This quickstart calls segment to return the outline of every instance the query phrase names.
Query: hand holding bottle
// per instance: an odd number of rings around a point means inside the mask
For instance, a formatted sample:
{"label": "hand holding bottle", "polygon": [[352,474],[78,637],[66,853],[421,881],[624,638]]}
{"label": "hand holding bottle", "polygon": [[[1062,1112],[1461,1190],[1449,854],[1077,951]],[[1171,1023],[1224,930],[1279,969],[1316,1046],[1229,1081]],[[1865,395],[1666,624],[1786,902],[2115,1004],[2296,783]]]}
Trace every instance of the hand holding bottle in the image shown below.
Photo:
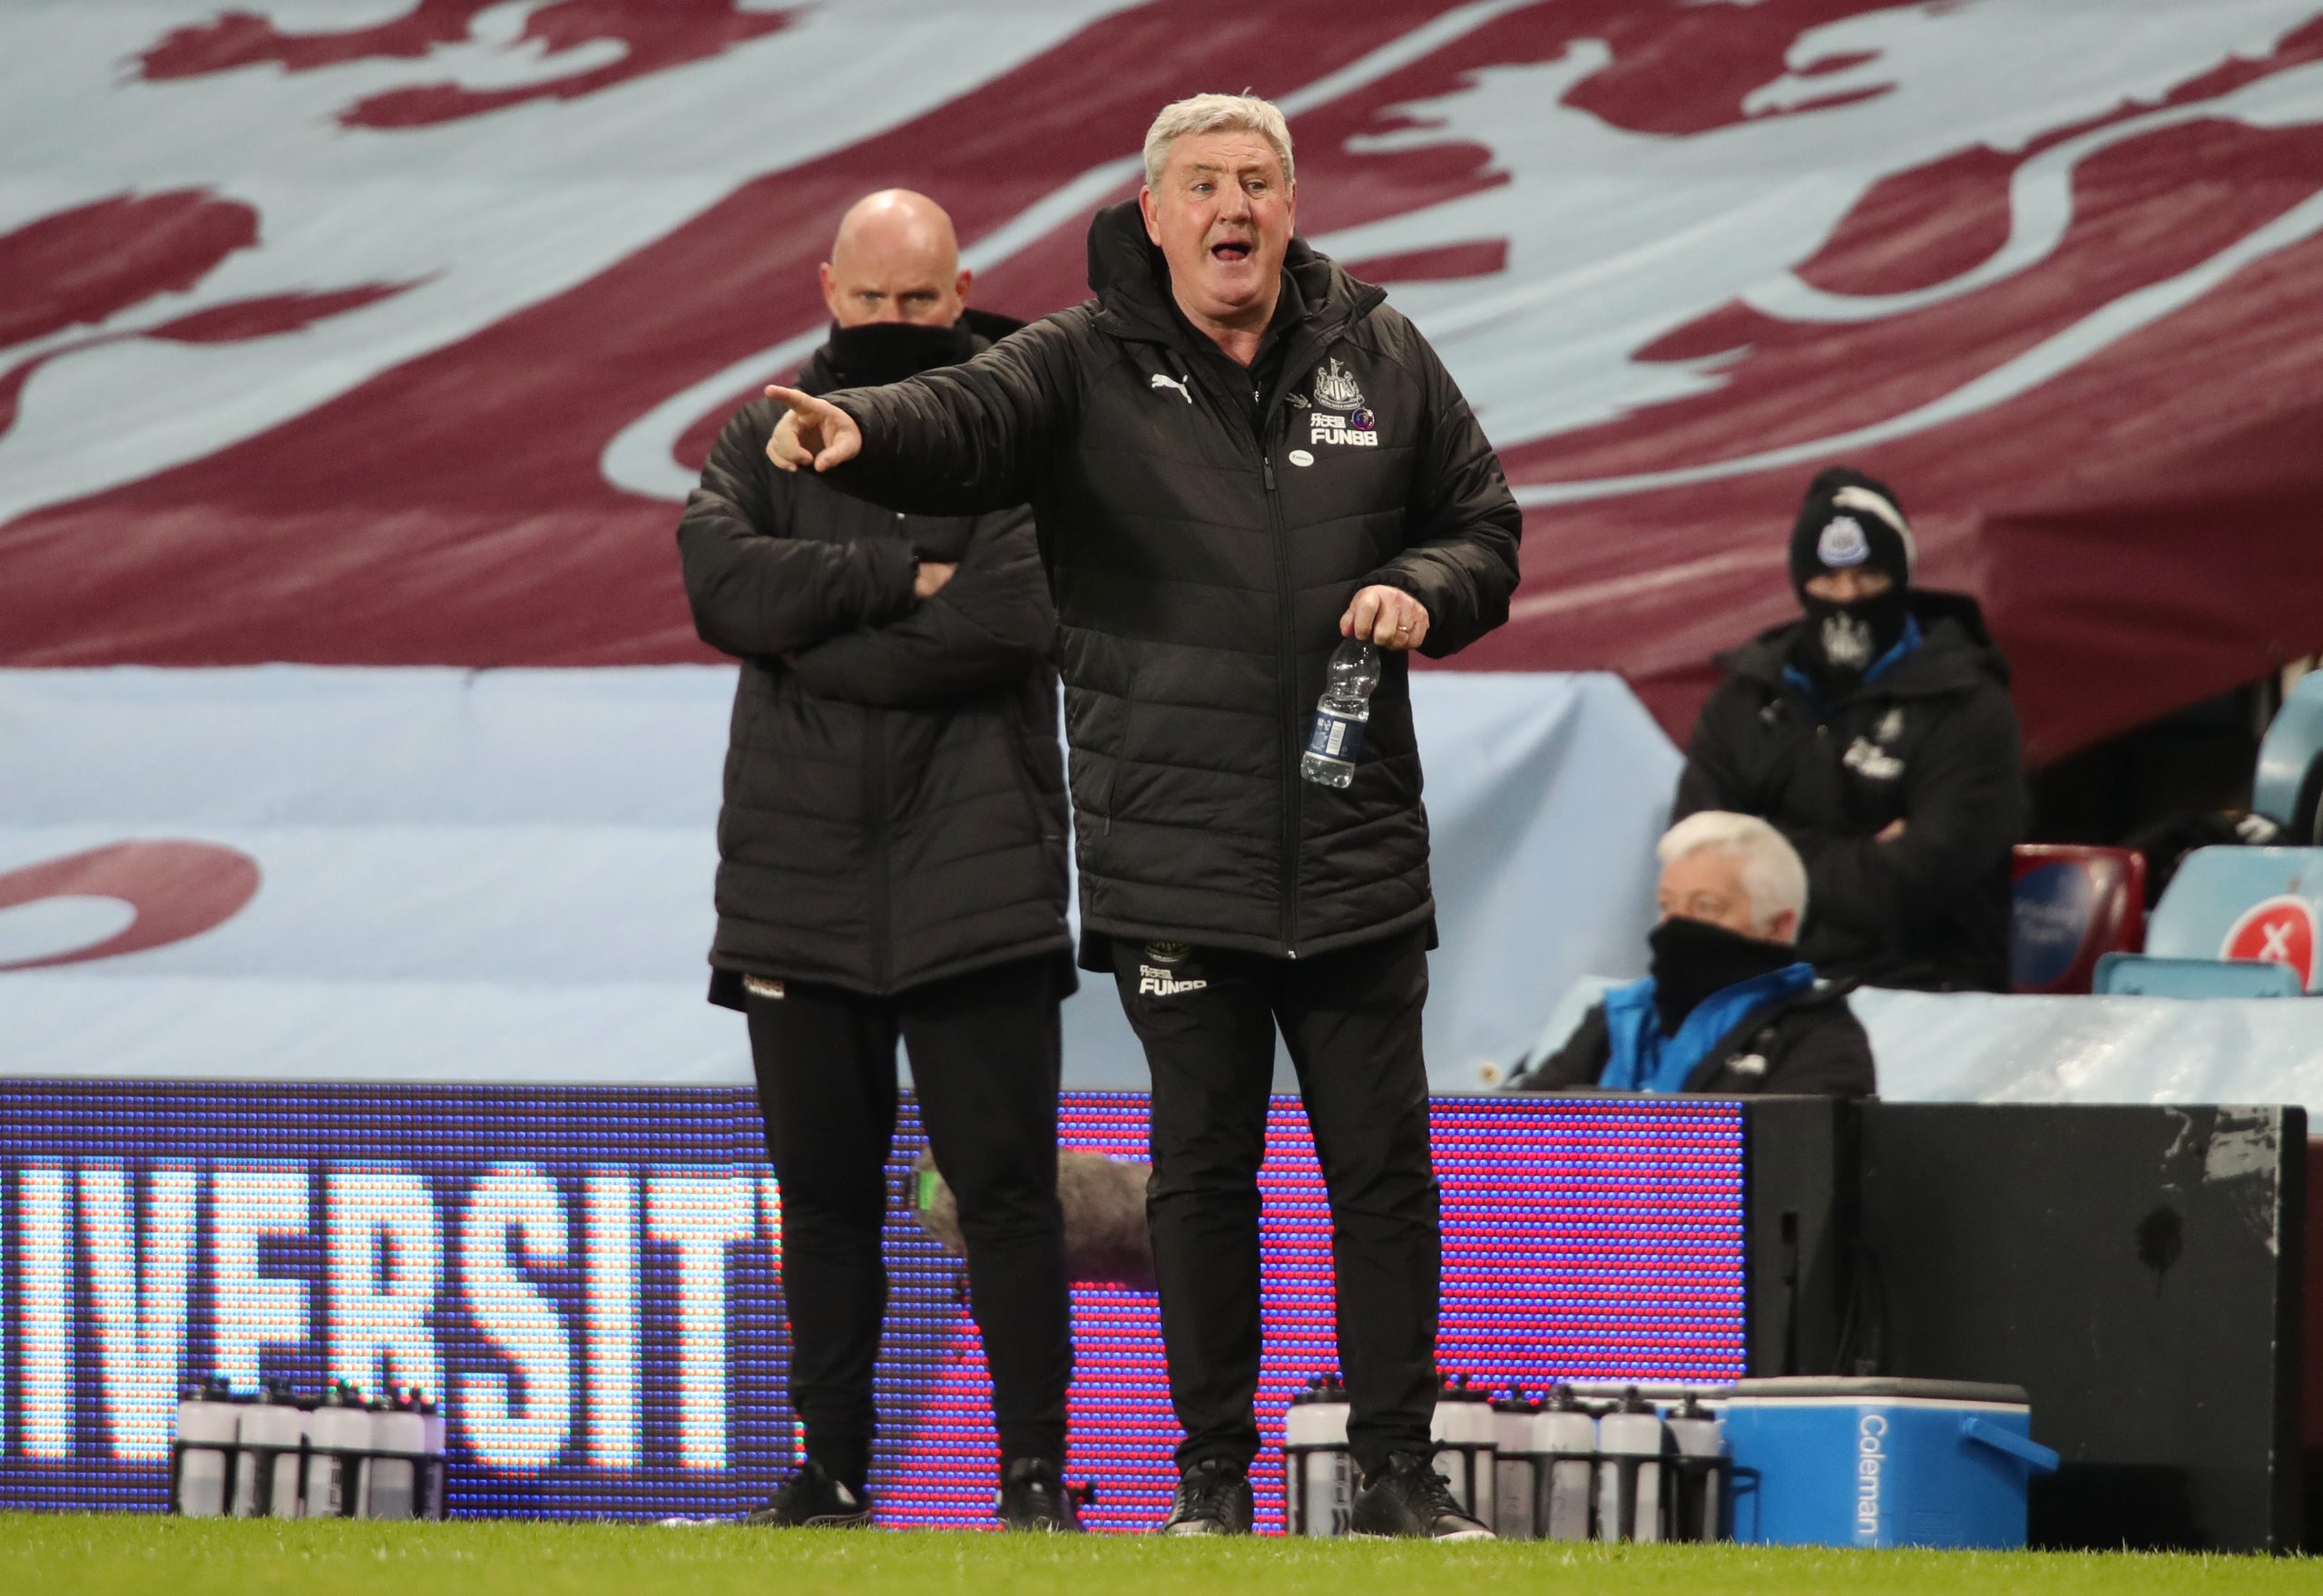
{"label": "hand holding bottle", "polygon": [[1429,630],[1429,614],[1424,604],[1402,589],[1376,583],[1358,591],[1341,619],[1339,628],[1342,637],[1367,641],[1383,649],[1401,652],[1421,647]]}

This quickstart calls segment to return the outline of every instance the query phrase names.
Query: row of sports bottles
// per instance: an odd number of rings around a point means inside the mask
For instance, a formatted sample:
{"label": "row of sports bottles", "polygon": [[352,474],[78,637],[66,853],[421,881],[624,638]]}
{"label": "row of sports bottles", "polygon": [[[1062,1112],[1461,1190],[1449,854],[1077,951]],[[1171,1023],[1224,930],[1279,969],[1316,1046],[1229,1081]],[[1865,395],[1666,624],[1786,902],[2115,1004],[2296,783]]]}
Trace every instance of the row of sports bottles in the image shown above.
{"label": "row of sports bottles", "polygon": [[287,1382],[269,1380],[257,1394],[236,1392],[221,1377],[187,1388],[179,1405],[173,1454],[172,1502],[176,1513],[190,1517],[353,1517],[377,1519],[442,1518],[444,1514],[445,1419],[436,1405],[417,1389],[372,1399],[348,1382],[336,1382],[318,1400],[297,1397]]}
{"label": "row of sports bottles", "polygon": [[[1593,1401],[1569,1386],[1557,1385],[1537,1399],[1515,1389],[1499,1397],[1461,1377],[1444,1385],[1434,1415],[1435,1464],[1462,1505],[1504,1539],[1624,1542],[1712,1541],[1723,1538],[1725,1445],[1717,1417],[1690,1391],[1659,1405],[1632,1385]],[[1329,1536],[1347,1534],[1356,1475],[1347,1444],[1348,1398],[1336,1376],[1325,1376],[1294,1395],[1285,1416],[1285,1495],[1287,1529],[1293,1534]]]}

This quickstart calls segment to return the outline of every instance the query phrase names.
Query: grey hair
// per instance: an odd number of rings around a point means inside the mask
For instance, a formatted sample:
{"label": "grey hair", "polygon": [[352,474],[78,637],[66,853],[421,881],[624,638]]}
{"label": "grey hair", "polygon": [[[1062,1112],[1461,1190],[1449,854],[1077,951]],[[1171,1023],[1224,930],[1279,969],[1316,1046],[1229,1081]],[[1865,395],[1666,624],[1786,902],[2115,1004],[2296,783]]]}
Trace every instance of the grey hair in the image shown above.
{"label": "grey hair", "polygon": [[1808,899],[1808,877],[1800,855],[1779,831],[1760,818],[1713,809],[1692,814],[1671,827],[1657,844],[1657,857],[1664,867],[1703,850],[1732,855],[1740,862],[1741,880],[1756,920],[1765,925],[1787,909],[1804,921]]}
{"label": "grey hair", "polygon": [[1197,95],[1164,105],[1150,126],[1142,148],[1147,186],[1159,188],[1171,147],[1179,138],[1223,132],[1250,132],[1265,137],[1281,159],[1286,184],[1296,181],[1291,137],[1283,113],[1271,102],[1247,93],[1235,95],[1211,93]]}

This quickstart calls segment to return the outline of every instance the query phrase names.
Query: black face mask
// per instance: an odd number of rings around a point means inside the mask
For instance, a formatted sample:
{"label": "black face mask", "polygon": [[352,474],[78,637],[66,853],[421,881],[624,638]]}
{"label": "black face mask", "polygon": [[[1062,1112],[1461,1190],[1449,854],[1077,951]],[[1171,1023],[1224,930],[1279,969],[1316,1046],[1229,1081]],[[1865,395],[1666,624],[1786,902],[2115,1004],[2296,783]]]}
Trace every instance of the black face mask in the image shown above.
{"label": "black face mask", "polygon": [[1673,1036],[1694,1009],[1717,993],[1740,983],[1785,967],[1797,960],[1791,945],[1759,940],[1707,922],[1672,915],[1657,925],[1648,937],[1652,955],[1650,972],[1655,982],[1654,1001],[1663,1035]]}
{"label": "black face mask", "polygon": [[1789,651],[1789,661],[1836,697],[1859,684],[1865,672],[1901,640],[1910,617],[1909,591],[1900,584],[1876,597],[1845,604],[1800,593],[1806,622],[1794,632]]}
{"label": "black face mask", "polygon": [[931,369],[965,361],[974,353],[973,338],[964,322],[940,326],[899,322],[879,322],[853,327],[833,327],[829,340],[829,357],[843,387],[867,387],[902,380]]}

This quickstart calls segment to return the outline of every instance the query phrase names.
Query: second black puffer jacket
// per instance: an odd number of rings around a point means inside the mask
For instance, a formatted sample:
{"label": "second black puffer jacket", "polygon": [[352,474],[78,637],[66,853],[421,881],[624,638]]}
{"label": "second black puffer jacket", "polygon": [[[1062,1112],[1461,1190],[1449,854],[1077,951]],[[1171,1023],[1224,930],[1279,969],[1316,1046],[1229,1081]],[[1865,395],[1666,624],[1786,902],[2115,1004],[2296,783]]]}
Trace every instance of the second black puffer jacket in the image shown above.
{"label": "second black puffer jacket", "polygon": [[[775,409],[762,399],[739,411],[720,438],[678,528],[683,575],[700,635],[740,661],[720,820],[712,1000],[740,1007],[741,976],[753,974],[882,994],[1010,960],[1067,951],[1065,811],[1052,657],[1055,622],[1027,513],[1018,507],[973,518],[902,516],[838,493],[815,478],[778,472],[764,455]],[[931,600],[914,601],[914,573],[921,558],[957,563],[956,573]],[[840,379],[824,352],[801,372],[801,387],[825,388]],[[998,333],[1013,324],[970,312],[970,326]]]}
{"label": "second black puffer jacket", "polygon": [[[1822,701],[1786,671],[1795,622],[1717,658],[1727,677],[1706,701],[1689,745],[1672,818],[1710,808],[1765,818],[1794,843],[1808,872],[1809,889],[1799,953],[1827,977],[1877,985],[1939,990],[2007,990],[2011,848],[2023,837],[2027,809],[2017,719],[2007,690],[2008,671],[1973,598],[1916,589],[1911,601],[1925,640],[1887,673],[1857,686],[1836,704]],[[1903,835],[1883,843],[1881,830],[1901,820]]]}
{"label": "second black puffer jacket", "polygon": [[1490,444],[1432,348],[1384,297],[1295,240],[1285,265],[1304,314],[1288,331],[1271,389],[1235,391],[1171,308],[1166,269],[1131,203],[1099,212],[1089,239],[1093,300],[1035,323],[974,360],[892,386],[831,396],[862,423],[865,452],[833,480],[897,508],[956,514],[1030,501],[1058,607],[1084,924],[1098,934],[1305,957],[1429,922],[1433,914],[1421,774],[1403,655],[1388,654],[1354,783],[1339,791],[1302,782],[1298,765],[1342,612],[1358,587],[1383,583],[1411,592],[1430,612],[1426,653],[1449,655],[1504,621],[1516,581],[1520,517]]}
{"label": "second black puffer jacket", "polygon": [[[1685,1092],[1725,1096],[1782,1094],[1859,1098],[1876,1092],[1876,1070],[1867,1033],[1848,1006],[1848,984],[1827,984],[1748,1014],[1707,1051],[1682,1089]],[[1611,1039],[1603,1003],[1592,1006],[1571,1037],[1554,1053],[1526,1068],[1508,1083],[1507,1090],[1541,1092],[1594,1089],[1611,1057]]]}

